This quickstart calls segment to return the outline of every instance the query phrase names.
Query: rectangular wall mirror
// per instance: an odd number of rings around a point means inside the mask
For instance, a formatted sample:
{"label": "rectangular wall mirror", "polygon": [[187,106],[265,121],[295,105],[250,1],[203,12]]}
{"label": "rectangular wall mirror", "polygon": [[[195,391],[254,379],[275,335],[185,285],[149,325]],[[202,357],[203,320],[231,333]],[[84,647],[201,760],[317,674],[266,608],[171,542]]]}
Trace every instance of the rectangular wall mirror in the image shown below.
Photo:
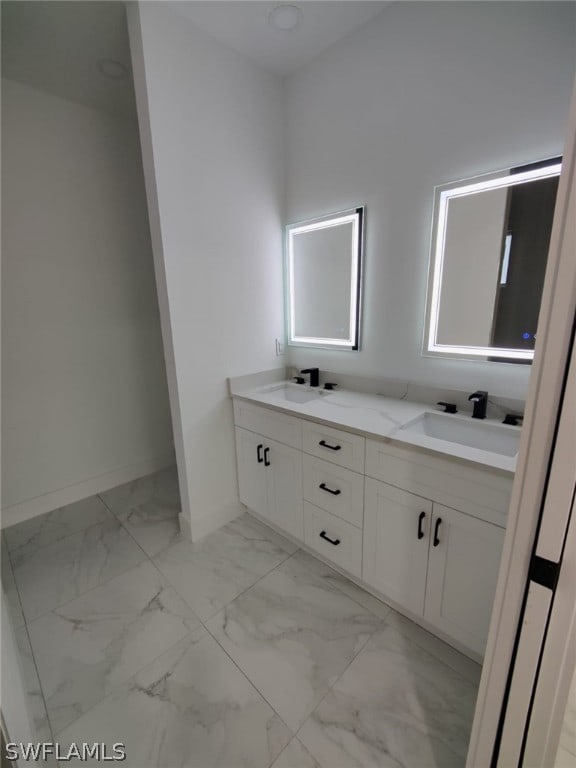
{"label": "rectangular wall mirror", "polygon": [[361,285],[364,239],[365,210],[363,206],[354,209],[292,225],[286,226],[286,269],[288,344],[295,346],[304,346],[354,350],[359,349],[361,298]]}
{"label": "rectangular wall mirror", "polygon": [[530,362],[533,358],[537,324],[561,164],[559,158],[508,169],[501,172],[437,187],[435,191],[434,212],[423,354],[520,363]]}

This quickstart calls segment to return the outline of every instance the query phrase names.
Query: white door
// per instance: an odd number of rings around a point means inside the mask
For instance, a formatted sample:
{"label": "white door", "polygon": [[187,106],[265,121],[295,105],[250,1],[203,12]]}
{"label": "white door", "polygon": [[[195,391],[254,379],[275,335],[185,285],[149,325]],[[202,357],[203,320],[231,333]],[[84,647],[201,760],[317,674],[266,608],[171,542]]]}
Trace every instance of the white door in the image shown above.
{"label": "white door", "polygon": [[267,509],[262,514],[274,524],[300,540],[304,539],[303,520],[302,458],[301,451],[268,439],[265,443],[264,450],[264,464],[267,482]]}
{"label": "white door", "polygon": [[239,494],[241,502],[254,512],[265,516],[267,508],[267,489],[264,462],[264,448],[265,438],[242,428],[236,427],[236,441],[238,472]]}
{"label": "white door", "polygon": [[576,516],[576,350],[574,334],[576,326],[576,116],[576,91],[575,87],[539,316],[537,340],[510,508],[502,563],[466,767],[490,765],[499,768],[526,768],[554,766],[557,743],[576,657]]}
{"label": "white door", "polygon": [[499,569],[504,537],[504,529],[441,505],[434,504],[424,615],[427,620],[480,655],[484,654]]}
{"label": "white door", "polygon": [[423,615],[429,542],[430,525],[432,516],[432,502],[370,478],[366,478],[365,494],[363,560],[362,579],[387,597],[417,614]]}
{"label": "white door", "polygon": [[510,677],[510,698],[514,697],[504,713],[498,768],[505,768],[509,761],[517,759],[520,766],[553,765],[561,724],[561,713],[566,704],[570,682],[576,661],[576,517],[576,371],[576,343],[573,339],[572,352],[554,444],[538,534],[529,572],[522,622],[518,632],[517,648]]}

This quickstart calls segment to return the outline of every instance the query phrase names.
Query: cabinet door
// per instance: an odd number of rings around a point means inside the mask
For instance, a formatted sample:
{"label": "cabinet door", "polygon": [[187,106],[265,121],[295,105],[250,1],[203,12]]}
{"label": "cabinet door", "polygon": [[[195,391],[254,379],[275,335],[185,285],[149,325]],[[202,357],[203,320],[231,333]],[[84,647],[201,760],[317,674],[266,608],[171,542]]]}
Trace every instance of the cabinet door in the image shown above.
{"label": "cabinet door", "polygon": [[498,574],[504,535],[504,529],[449,508],[434,504],[425,609],[425,618],[445,632],[480,654],[484,654]]}
{"label": "cabinet door", "polygon": [[304,539],[303,520],[302,461],[301,451],[269,439],[265,441],[264,458],[267,487],[267,509],[262,514],[277,526],[300,540]]}
{"label": "cabinet door", "polygon": [[263,457],[265,438],[259,435],[237,427],[236,432],[236,442],[238,473],[239,495],[241,502],[255,512],[265,516],[267,507],[267,481]]}
{"label": "cabinet door", "polygon": [[423,614],[432,505],[430,501],[366,477],[365,492],[363,559],[363,580],[386,596],[416,614]]}

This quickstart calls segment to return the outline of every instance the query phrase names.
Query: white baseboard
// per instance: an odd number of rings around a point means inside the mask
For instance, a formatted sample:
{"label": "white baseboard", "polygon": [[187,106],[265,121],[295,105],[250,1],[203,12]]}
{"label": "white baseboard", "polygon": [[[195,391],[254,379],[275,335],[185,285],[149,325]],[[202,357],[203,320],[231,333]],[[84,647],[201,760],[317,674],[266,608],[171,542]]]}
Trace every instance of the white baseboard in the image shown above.
{"label": "white baseboard", "polygon": [[245,507],[239,501],[228,506],[211,513],[190,521],[182,514],[179,515],[181,533],[188,537],[194,542],[217,530],[227,523],[231,521],[245,512]]}
{"label": "white baseboard", "polygon": [[5,528],[63,506],[76,502],[124,483],[130,482],[138,478],[175,464],[175,453],[170,453],[134,464],[81,482],[10,506],[2,509],[1,513],[0,528]]}

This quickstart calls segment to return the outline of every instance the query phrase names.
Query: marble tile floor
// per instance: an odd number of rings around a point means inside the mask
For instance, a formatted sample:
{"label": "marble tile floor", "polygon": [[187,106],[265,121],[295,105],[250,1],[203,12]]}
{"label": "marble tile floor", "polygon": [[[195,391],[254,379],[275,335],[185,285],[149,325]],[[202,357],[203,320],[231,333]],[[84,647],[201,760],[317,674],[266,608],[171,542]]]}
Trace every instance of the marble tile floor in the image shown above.
{"label": "marble tile floor", "polygon": [[140,768],[445,768],[464,766],[480,672],[480,667],[247,514],[194,545],[178,535],[179,494],[175,467],[4,530],[2,538],[2,579],[13,619],[32,714],[39,740],[54,740],[63,746],[83,742],[125,743],[127,767]]}

